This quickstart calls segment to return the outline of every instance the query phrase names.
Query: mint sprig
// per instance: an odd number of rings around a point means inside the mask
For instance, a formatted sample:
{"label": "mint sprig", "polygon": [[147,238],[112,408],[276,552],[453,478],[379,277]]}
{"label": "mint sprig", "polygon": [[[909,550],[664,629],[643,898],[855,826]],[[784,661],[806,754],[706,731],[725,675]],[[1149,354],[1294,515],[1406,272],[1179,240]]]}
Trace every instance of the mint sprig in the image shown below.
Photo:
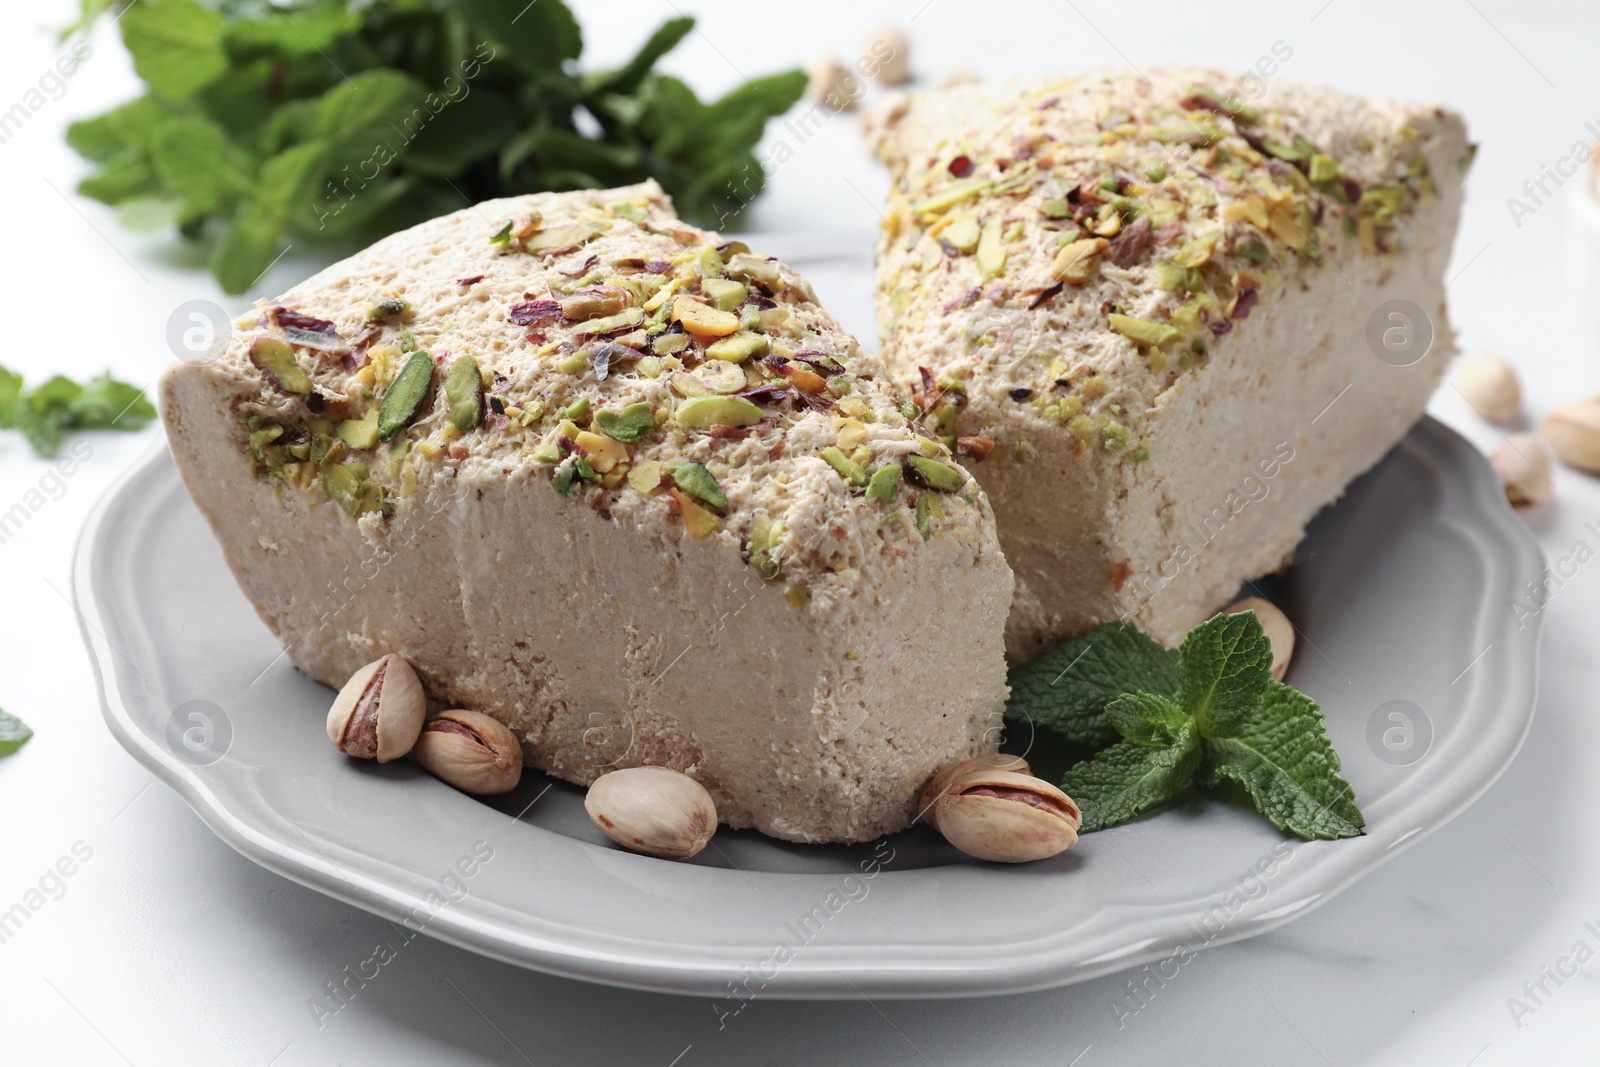
{"label": "mint sprig", "polygon": [[[703,101],[681,80],[656,70],[657,63],[694,29],[692,18],[673,17],[653,33],[631,59],[611,70],[579,70],[584,37],[563,0],[300,0],[273,4],[233,0],[141,0],[121,5],[116,28],[147,93],[68,129],[67,144],[99,168],[79,185],[81,194],[120,208],[129,222],[170,220],[184,237],[211,243],[211,269],[227,293],[246,291],[288,244],[356,245],[479,201],[531,191],[602,188],[658,179],[687,220],[720,226],[761,192],[765,173],[755,151],[769,119],[791,108],[807,84],[800,70],[754,78],[715,100]],[[85,32],[110,2],[83,0],[83,17],[69,32]]]}
{"label": "mint sprig", "polygon": [[73,430],[93,429],[138,430],[155,418],[157,411],[139,388],[102,374],[82,384],[59,374],[30,389],[25,389],[22,375],[0,367],[0,429],[16,429],[23,433],[39,455],[51,458],[57,453],[66,435]]}
{"label": "mint sprig", "polygon": [[0,709],[0,757],[12,755],[33,736],[32,730],[19,719]]}
{"label": "mint sprig", "polygon": [[1193,629],[1176,652],[1168,651],[1127,623],[1110,624],[1070,641],[1012,672],[1008,720],[1023,720],[1064,739],[1100,749],[1068,770],[1060,785],[1081,806],[1084,833],[1117,825],[1172,800],[1192,783],[1207,790],[1235,781],[1273,825],[1304,839],[1334,839],[1359,835],[1365,822],[1330,741],[1318,705],[1311,698],[1271,678],[1271,646],[1253,613],[1216,616]]}

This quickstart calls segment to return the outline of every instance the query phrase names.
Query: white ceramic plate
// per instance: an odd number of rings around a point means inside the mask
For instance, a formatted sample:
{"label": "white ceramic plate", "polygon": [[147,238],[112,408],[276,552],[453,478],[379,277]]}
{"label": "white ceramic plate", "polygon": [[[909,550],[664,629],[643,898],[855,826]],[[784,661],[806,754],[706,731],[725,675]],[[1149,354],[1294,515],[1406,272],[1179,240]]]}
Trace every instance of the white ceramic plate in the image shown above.
{"label": "white ceramic plate", "polygon": [[[1536,542],[1510,512],[1479,453],[1439,424],[1428,419],[1314,525],[1289,576],[1273,592],[1304,633],[1290,681],[1322,702],[1331,735],[1369,824],[1364,838],[1308,845],[1285,839],[1252,811],[1225,801],[1199,799],[1124,827],[1089,836],[1065,855],[1019,868],[971,862],[921,827],[869,846],[799,846],[726,830],[694,861],[674,864],[618,851],[586,821],[578,789],[530,772],[516,792],[487,804],[449,789],[404,761],[380,767],[346,760],[327,743],[322,724],[332,692],[294,671],[237,587],[163,448],[130,472],[94,510],[79,543],[73,585],[112,733],[131,753],[183,796],[219,837],[267,869],[475,952],[558,974],[639,988],[714,996],[820,997],[837,995],[974,996],[1056,986],[1263,932],[1308,911],[1465,809],[1510,763],[1534,711],[1538,618],[1519,619],[1509,605],[1542,567]],[[864,256],[812,243],[786,249],[851,326],[870,325]]]}

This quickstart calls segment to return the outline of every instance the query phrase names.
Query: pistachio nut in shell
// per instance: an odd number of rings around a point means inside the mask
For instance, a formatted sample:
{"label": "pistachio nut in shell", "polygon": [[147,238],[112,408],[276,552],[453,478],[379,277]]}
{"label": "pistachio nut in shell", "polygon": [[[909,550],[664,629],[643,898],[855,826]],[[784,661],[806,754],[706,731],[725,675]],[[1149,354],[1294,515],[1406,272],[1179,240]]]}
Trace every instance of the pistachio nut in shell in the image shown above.
{"label": "pistachio nut in shell", "polygon": [[1514,419],[1521,408],[1521,394],[1519,381],[1513,368],[1501,357],[1488,353],[1476,353],[1462,358],[1456,367],[1455,384],[1462,394],[1478,413],[1492,422],[1501,423]]}
{"label": "pistachio nut in shell", "polygon": [[1055,855],[1076,843],[1082,819],[1078,805],[1055,785],[1030,775],[1007,771],[965,774],[934,804],[932,822],[951,845],[979,859],[1008,863],[1027,862]]}
{"label": "pistachio nut in shell", "polygon": [[611,840],[632,851],[665,858],[680,859],[694,856],[706,846],[716,829],[718,818],[713,799],[704,787],[684,773],[665,767],[645,766],[612,771],[597,778],[589,788],[583,804],[592,821]]}
{"label": "pistachio nut in shell", "polygon": [[1271,677],[1275,680],[1281,681],[1286,673],[1294,651],[1296,636],[1294,628],[1283,612],[1270,602],[1258,597],[1249,597],[1237,601],[1223,609],[1223,614],[1253,612],[1269,641],[1272,651]]}
{"label": "pistachio nut in shell", "polygon": [[1600,401],[1592,399],[1555,409],[1545,422],[1541,431],[1545,440],[1560,459],[1572,467],[1590,473],[1600,473]]}
{"label": "pistachio nut in shell", "polygon": [[415,760],[425,769],[447,783],[465,792],[481,795],[507,793],[518,785],[523,766],[521,746],[510,729],[489,715],[471,710],[449,710],[427,721],[414,749]]}
{"label": "pistachio nut in shell", "polygon": [[998,771],[1008,771],[1023,774],[1031,774],[1030,765],[1022,757],[1000,753],[993,753],[947,765],[938,771],[921,792],[918,802],[918,818],[932,824],[932,810],[935,803],[958,780],[974,774]]}
{"label": "pistachio nut in shell", "polygon": [[391,653],[359,669],[342,688],[329,711],[326,723],[328,735],[335,746],[349,756],[386,762],[406,755],[417,741],[426,713],[426,697],[421,683],[408,661]]}
{"label": "pistachio nut in shell", "polygon": [[1550,455],[1543,441],[1533,434],[1516,434],[1509,437],[1490,457],[1490,462],[1501,482],[1508,501],[1516,512],[1522,513],[1545,503],[1553,494],[1553,470]]}

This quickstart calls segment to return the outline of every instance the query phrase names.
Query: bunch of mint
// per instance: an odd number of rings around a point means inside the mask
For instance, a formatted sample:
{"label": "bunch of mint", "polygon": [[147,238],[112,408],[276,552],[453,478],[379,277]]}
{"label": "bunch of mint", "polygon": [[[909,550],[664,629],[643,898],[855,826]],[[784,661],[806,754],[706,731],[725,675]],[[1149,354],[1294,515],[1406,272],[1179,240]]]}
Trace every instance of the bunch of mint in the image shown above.
{"label": "bunch of mint", "polygon": [[1364,821],[1329,740],[1317,702],[1271,677],[1272,649],[1254,613],[1215,616],[1191,630],[1178,650],[1166,650],[1128,623],[1107,624],[1011,671],[1007,720],[1014,737],[1031,725],[1058,739],[1096,751],[1067,770],[1061,786],[1082,808],[1084,833],[1115,826],[1176,797],[1192,783],[1204,789],[1235,781],[1275,826],[1305,839],[1337,839],[1361,834]]}
{"label": "bunch of mint", "polygon": [[0,429],[20,430],[41,456],[55,456],[67,432],[86,429],[138,430],[155,418],[157,411],[139,388],[102,374],[81,384],[60,374],[31,389],[25,389],[22,375],[0,367]]}
{"label": "bunch of mint", "polygon": [[762,190],[762,169],[753,152],[769,118],[787,111],[803,93],[805,77],[798,70],[750,81],[712,103],[701,102],[685,83],[652,69],[695,25],[690,18],[674,18],[656,30],[632,60],[612,71],[584,73],[575,68],[583,43],[578,23],[560,0],[267,0],[86,0],[81,29],[115,6],[120,35],[149,91],[143,97],[69,128],[68,144],[101,167],[79,186],[82,194],[123,209],[126,219],[170,218],[187,238],[212,237],[211,268],[226,292],[243,293],[273,263],[286,241],[356,245],[482,200],[531,191],[610,187],[656,178],[691,221],[718,223]]}

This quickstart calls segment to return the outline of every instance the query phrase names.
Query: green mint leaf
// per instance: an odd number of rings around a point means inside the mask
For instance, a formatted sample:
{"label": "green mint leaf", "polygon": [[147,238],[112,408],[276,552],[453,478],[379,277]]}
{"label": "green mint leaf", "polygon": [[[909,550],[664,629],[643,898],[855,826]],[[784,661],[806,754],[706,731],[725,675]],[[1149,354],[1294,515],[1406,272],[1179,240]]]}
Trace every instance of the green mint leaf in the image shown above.
{"label": "green mint leaf", "polygon": [[[315,104],[309,130],[301,132],[304,139],[321,141],[325,146],[325,172],[337,173],[343,166],[369,160],[379,144],[392,144],[398,148],[419,131],[437,123],[453,124],[459,117],[452,108],[435,119],[423,104],[428,92],[415,79],[399,71],[379,69],[354,74],[327,91]],[[548,1],[538,0],[537,7]],[[263,182],[270,180],[264,172]]]}
{"label": "green mint leaf", "polygon": [[1127,740],[1141,745],[1160,747],[1172,744],[1192,718],[1173,700],[1155,694],[1140,692],[1126,694],[1110,702],[1105,709],[1106,719]]}
{"label": "green mint leaf", "polygon": [[1247,612],[1215,616],[1192,629],[1180,647],[1180,687],[1177,698],[1184,711],[1194,716],[1204,736],[1227,736],[1251,713],[1270,680],[1271,646],[1254,614]]}
{"label": "green mint leaf", "polygon": [[19,408],[23,392],[24,377],[0,366],[0,429],[15,428],[19,417]]}
{"label": "green mint leaf", "polygon": [[1192,719],[1186,719],[1176,730],[1170,744],[1158,747],[1123,740],[1069,769],[1060,786],[1079,805],[1083,816],[1081,832],[1087,833],[1118,825],[1176,797],[1190,781],[1201,761],[1200,737]]}
{"label": "green mint leaf", "polygon": [[228,70],[228,61],[223,46],[224,16],[193,0],[139,0],[126,8],[118,19],[123,41],[133,59],[135,70],[155,92],[171,101],[185,101]]}
{"label": "green mint leaf", "polygon": [[150,423],[157,415],[156,409],[140,388],[114,379],[107,372],[87,381],[69,407],[73,428],[100,429],[137,430]]}
{"label": "green mint leaf", "polygon": [[19,719],[0,709],[0,757],[8,756],[14,753],[33,736],[32,730]]}
{"label": "green mint leaf", "polygon": [[504,47],[509,54],[508,59],[536,70],[559,69],[564,60],[576,59],[582,51],[582,35],[575,18],[560,0],[537,0],[531,4],[521,0],[459,0],[457,6],[472,24]]}
{"label": "green mint leaf", "polygon": [[227,213],[240,194],[251,186],[254,162],[233,143],[221,126],[209,120],[196,117],[182,117],[166,123],[151,140],[149,150],[153,169],[164,187],[182,200],[186,211],[198,215]]}
{"label": "green mint leaf", "polygon": [[68,145],[87,159],[97,162],[106,162],[129,150],[142,152],[147,149],[155,135],[173,116],[171,109],[153,96],[146,95],[96,117],[72,123],[68,128],[66,138]]}
{"label": "green mint leaf", "polygon": [[228,53],[238,59],[263,57],[312,59],[331,48],[336,41],[359,30],[362,24],[362,14],[341,4],[297,10],[291,7],[277,8],[261,18],[237,18],[229,22],[222,34]]}
{"label": "green mint leaf", "polygon": [[1118,732],[1104,714],[1107,705],[1125,694],[1141,692],[1176,698],[1180,685],[1177,652],[1164,649],[1129,623],[1111,623],[1066,641],[1009,673],[1011,692],[1005,718],[1015,725],[1030,723],[1072,742],[1100,747],[1118,740]]}
{"label": "green mint leaf", "polygon": [[230,224],[213,246],[210,262],[211,269],[224,291],[230,294],[243,293],[258,280],[275,259],[283,224],[280,214],[271,207],[252,201],[244,201],[237,208]]}
{"label": "green mint leaf", "polygon": [[146,159],[140,156],[124,156],[105,165],[99,172],[84,179],[79,183],[78,190],[80,194],[109,205],[117,205],[132,199],[159,195],[162,191],[161,183]]}
{"label": "green mint leaf", "polygon": [[1204,760],[1197,780],[1208,789],[1228,778],[1243,786],[1258,810],[1276,826],[1305,839],[1334,839],[1358,835],[1365,823],[1348,782],[1340,775],[1341,763],[1325,733],[1325,721],[1315,700],[1281,683],[1271,680],[1248,718],[1237,721],[1226,735],[1209,734],[1204,741]]}
{"label": "green mint leaf", "polygon": [[588,76],[585,80],[585,88],[590,94],[630,93],[635,91],[657,62],[680,43],[694,29],[695,19],[688,17],[680,17],[669,20],[656,30],[628,63],[614,70]]}

